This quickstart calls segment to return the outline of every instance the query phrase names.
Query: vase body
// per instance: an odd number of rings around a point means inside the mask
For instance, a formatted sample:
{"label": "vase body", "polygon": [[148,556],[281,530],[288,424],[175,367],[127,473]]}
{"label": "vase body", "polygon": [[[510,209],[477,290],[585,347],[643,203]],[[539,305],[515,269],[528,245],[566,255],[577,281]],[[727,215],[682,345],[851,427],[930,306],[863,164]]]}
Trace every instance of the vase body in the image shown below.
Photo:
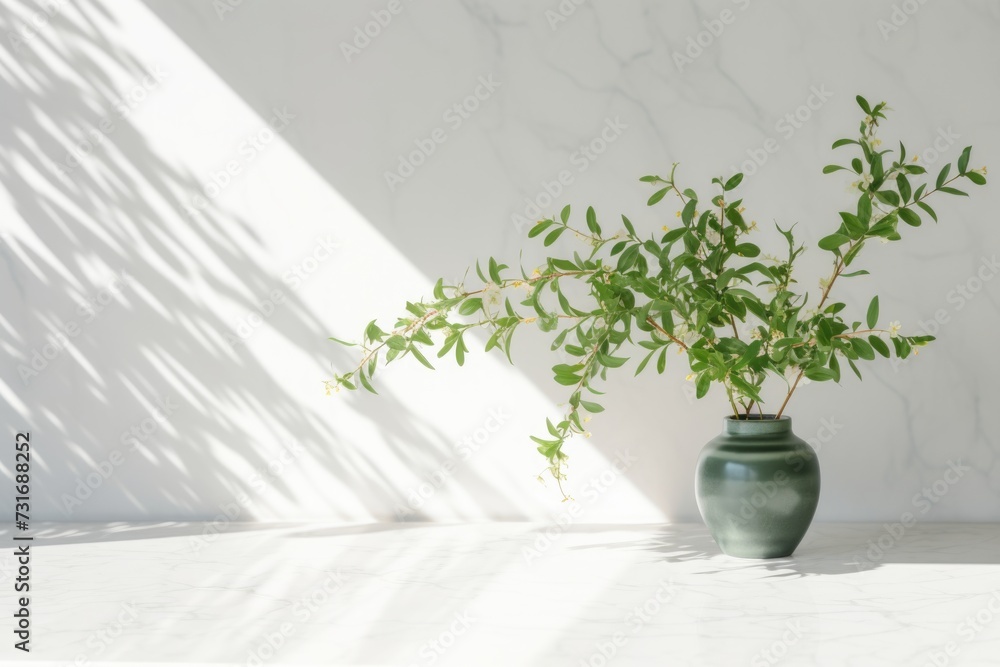
{"label": "vase body", "polygon": [[815,451],[792,432],[791,419],[784,416],[777,420],[765,415],[765,419],[724,419],[723,432],[704,447],[697,467],[696,493],[699,510],[714,539],[725,554],[745,558],[777,558],[791,555],[807,531],[818,504],[820,489],[820,471]]}

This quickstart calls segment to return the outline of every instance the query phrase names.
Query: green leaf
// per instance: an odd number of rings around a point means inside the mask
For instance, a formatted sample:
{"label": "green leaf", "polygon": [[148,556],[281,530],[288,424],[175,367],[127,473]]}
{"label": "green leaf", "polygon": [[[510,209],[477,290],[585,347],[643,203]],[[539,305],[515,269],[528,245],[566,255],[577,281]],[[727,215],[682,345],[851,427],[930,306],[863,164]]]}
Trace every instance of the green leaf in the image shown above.
{"label": "green leaf", "polygon": [[796,308],[788,319],[784,331],[787,337],[794,337],[795,335],[798,324],[798,316],[799,310]]}
{"label": "green leaf", "polygon": [[835,233],[822,238],[818,243],[818,247],[825,250],[834,251],[838,250],[840,246],[849,243],[851,239],[844,235]]}
{"label": "green leaf", "polygon": [[595,211],[593,207],[588,207],[586,218],[588,229],[593,233],[597,235],[601,235],[601,229],[597,221]]}
{"label": "green leaf", "polygon": [[727,181],[724,186],[724,190],[729,191],[734,189],[739,186],[745,176],[741,173],[737,173],[729,179]]}
{"label": "green leaf", "polygon": [[377,325],[375,319],[366,326],[365,336],[370,341],[381,341],[385,334]]}
{"label": "green leaf", "polygon": [[597,355],[598,360],[601,364],[610,368],[618,368],[628,362],[628,358],[622,357],[615,357],[599,352]]}
{"label": "green leaf", "polygon": [[898,194],[890,190],[880,190],[875,192],[875,196],[881,201],[893,207],[898,207],[900,204],[900,199]]}
{"label": "green leaf", "polygon": [[633,244],[620,255],[617,265],[617,271],[623,273],[629,270],[636,262],[639,256],[641,246],[638,244]]}
{"label": "green leaf", "polygon": [[847,278],[859,276],[864,275],[869,275],[869,270],[859,270],[849,273],[845,274],[841,274],[841,278]]}
{"label": "green leaf", "polygon": [[862,174],[863,170],[863,164],[860,158],[854,158],[851,164],[854,171],[858,174]]}
{"label": "green leaf", "polygon": [[828,368],[820,367],[812,367],[806,369],[804,372],[805,377],[813,381],[821,382],[835,379],[839,375]]}
{"label": "green leaf", "polygon": [[374,389],[369,380],[365,375],[364,372],[359,372],[358,377],[363,387],[368,391],[373,394],[378,395],[378,392]]}
{"label": "green leaf", "polygon": [[459,308],[459,313],[464,316],[472,315],[474,313],[478,311],[482,308],[482,298],[471,298],[464,301]]}
{"label": "green leaf", "polygon": [[394,335],[389,337],[386,341],[386,346],[392,349],[396,350],[401,351],[405,350],[407,346],[407,342],[405,338],[399,335]]}
{"label": "green leaf", "polygon": [[886,358],[890,358],[890,350],[884,341],[878,335],[871,335],[868,339],[872,347],[882,356]]}
{"label": "green leaf", "polygon": [[819,321],[816,333],[816,338],[818,343],[823,346],[827,346],[831,344],[833,334],[832,327],[829,320],[824,318]]}
{"label": "green leaf", "polygon": [[685,226],[690,226],[697,206],[697,200],[693,199],[690,199],[685,205],[682,211],[682,220]]}
{"label": "green leaf", "polygon": [[866,228],[870,224],[872,213],[872,205],[871,200],[867,193],[859,197],[858,208],[858,213],[857,218]]}
{"label": "green leaf", "polygon": [[854,350],[862,359],[869,360],[873,360],[875,357],[875,353],[871,345],[863,339],[855,337],[851,339],[851,344]]}
{"label": "green leaf", "polygon": [[707,373],[702,373],[697,377],[696,384],[696,397],[699,399],[704,397],[707,393],[711,384],[711,379]]}
{"label": "green leaf", "polygon": [[604,411],[604,407],[599,404],[591,402],[581,400],[579,405],[589,412],[594,414],[599,413]]}
{"label": "green leaf", "polygon": [[550,246],[566,231],[567,227],[559,227],[548,234],[545,238],[543,244],[546,247]]}
{"label": "green leaf", "polygon": [[409,348],[409,350],[417,360],[429,369],[434,370],[433,366],[415,346],[411,345]]}
{"label": "green leaf", "polygon": [[856,100],[858,104],[865,113],[869,115],[871,114],[871,108],[869,104],[865,98],[860,95],[856,95]]}
{"label": "green leaf", "polygon": [[866,318],[867,327],[870,329],[874,329],[878,323],[879,313],[879,298],[876,294],[871,301],[868,308]]}
{"label": "green leaf", "polygon": [[622,215],[622,220],[625,227],[627,231],[630,235],[635,236],[636,234],[635,230],[630,220],[624,215]]}
{"label": "green leaf", "polygon": [[652,206],[661,201],[670,190],[670,187],[666,187],[655,192],[648,200],[647,205]]}
{"label": "green leaf", "polygon": [[831,164],[823,167],[822,174],[828,174],[833,173],[842,170],[847,170],[847,168],[842,166],[836,165]]}
{"label": "green leaf", "polygon": [[864,235],[867,230],[866,225],[856,216],[846,212],[839,212],[849,236],[853,239],[859,239]]}
{"label": "green leaf", "polygon": [[923,210],[936,222],[938,221],[937,215],[933,209],[927,204],[921,201],[922,202],[917,202],[917,206],[918,206]]}
{"label": "green leaf", "polygon": [[652,356],[656,353],[656,349],[654,349],[641,361],[637,368],[635,372],[635,376],[638,376],[645,368]]}
{"label": "green leaf", "polygon": [[969,196],[966,192],[950,187],[940,187],[939,191],[947,194],[963,196]]}
{"label": "green leaf", "polygon": [[835,354],[831,354],[829,361],[829,368],[834,374],[833,380],[839,383],[841,378],[841,374],[839,362]]}
{"label": "green leaf", "polygon": [[834,142],[831,149],[835,149],[847,145],[855,144],[859,143],[855,140],[844,138],[846,139],[841,139]]}
{"label": "green leaf", "polygon": [[493,257],[490,257],[489,262],[488,270],[491,280],[498,285],[501,281],[498,265],[496,261]]}
{"label": "green leaf", "polygon": [[664,347],[659,356],[657,362],[657,370],[658,374],[662,374],[665,370],[666,362],[666,354],[668,348]]}
{"label": "green leaf", "polygon": [[735,247],[735,251],[738,255],[749,258],[757,257],[760,253],[759,247],[750,243],[743,243],[745,244],[740,244]]}
{"label": "green leaf", "polygon": [[904,207],[903,209],[899,209],[898,214],[903,221],[909,225],[915,227],[920,226],[921,222],[919,215],[912,210]]}
{"label": "green leaf", "polygon": [[848,251],[844,256],[844,265],[849,266],[854,260],[864,247],[866,242],[860,241],[851,247]]}
{"label": "green leaf", "polygon": [[334,337],[330,337],[327,339],[337,343],[345,346],[352,347],[357,346],[357,343],[350,343]]}
{"label": "green leaf", "polygon": [[762,400],[756,388],[740,378],[740,377],[734,375],[730,377],[730,381],[734,387],[738,389],[741,393],[755,401],[762,402]]}
{"label": "green leaf", "polygon": [[571,210],[571,205],[567,205],[561,210],[560,217],[561,220],[565,225],[568,221],[570,216]]}
{"label": "green leaf", "polygon": [[939,189],[943,186],[946,180],[951,168],[951,164],[946,164],[939,173],[937,178],[935,187]]}
{"label": "green leaf", "polygon": [[539,235],[554,223],[554,221],[550,219],[546,219],[538,222],[529,230],[528,235],[529,238],[533,238]]}
{"label": "green leaf", "polygon": [[985,176],[977,172],[970,171],[965,174],[965,178],[966,177],[976,185],[985,185],[987,181]]}
{"label": "green leaf", "polygon": [[661,240],[661,244],[666,244],[671,243],[687,233],[687,229],[685,227],[681,227],[676,229],[671,230],[666,233]]}
{"label": "green leaf", "polygon": [[911,196],[912,192],[909,182],[903,174],[898,174],[896,179],[897,187],[903,202],[905,203],[909,201]]}
{"label": "green leaf", "polygon": [[965,174],[968,170],[968,164],[970,159],[972,147],[968,145],[963,151],[960,157],[957,162],[958,169],[960,174]]}

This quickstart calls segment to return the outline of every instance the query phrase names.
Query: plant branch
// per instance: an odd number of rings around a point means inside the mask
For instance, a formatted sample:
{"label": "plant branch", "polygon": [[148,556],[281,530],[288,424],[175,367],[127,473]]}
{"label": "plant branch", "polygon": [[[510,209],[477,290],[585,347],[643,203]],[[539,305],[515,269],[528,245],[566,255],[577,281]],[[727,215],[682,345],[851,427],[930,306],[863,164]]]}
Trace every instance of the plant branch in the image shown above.
{"label": "plant branch", "polygon": [[780,418],[792,395],[795,391],[800,381],[804,374],[804,370],[800,370],[792,386],[786,396],[780,408],[776,414],[775,419],[780,419]]}
{"label": "plant branch", "polygon": [[679,345],[685,351],[689,348],[685,343],[668,332],[664,329],[651,317],[647,317],[646,322],[672,341]]}

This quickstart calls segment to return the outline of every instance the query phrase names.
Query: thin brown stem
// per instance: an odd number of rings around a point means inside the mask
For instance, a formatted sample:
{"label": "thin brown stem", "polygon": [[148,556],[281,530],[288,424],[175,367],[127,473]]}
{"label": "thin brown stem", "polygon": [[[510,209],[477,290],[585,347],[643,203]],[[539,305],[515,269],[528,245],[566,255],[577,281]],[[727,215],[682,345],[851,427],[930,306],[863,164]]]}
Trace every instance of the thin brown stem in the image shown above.
{"label": "thin brown stem", "polygon": [[649,324],[662,334],[680,346],[685,351],[689,348],[684,342],[672,335],[664,329],[651,317],[647,317],[646,322]]}
{"label": "thin brown stem", "polygon": [[804,371],[800,371],[788,393],[785,398],[780,408],[775,417],[775,419],[779,419],[782,415],[785,408],[803,376]]}

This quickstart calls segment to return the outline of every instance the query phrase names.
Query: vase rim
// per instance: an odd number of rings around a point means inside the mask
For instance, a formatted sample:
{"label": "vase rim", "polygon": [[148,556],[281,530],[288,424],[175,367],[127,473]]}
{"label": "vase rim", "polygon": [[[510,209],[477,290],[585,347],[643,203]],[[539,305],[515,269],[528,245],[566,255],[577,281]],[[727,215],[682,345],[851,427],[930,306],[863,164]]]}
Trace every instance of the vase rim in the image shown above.
{"label": "vase rim", "polygon": [[786,415],[776,418],[772,415],[765,415],[763,419],[756,415],[750,418],[742,417],[738,418],[728,414],[723,420],[723,432],[732,435],[743,435],[750,436],[778,434],[791,432],[791,418]]}
{"label": "vase rim", "polygon": [[785,415],[776,418],[773,413],[766,413],[762,416],[758,414],[746,416],[743,415],[737,416],[727,414],[724,419],[731,421],[748,422],[779,422],[790,421],[792,417]]}

